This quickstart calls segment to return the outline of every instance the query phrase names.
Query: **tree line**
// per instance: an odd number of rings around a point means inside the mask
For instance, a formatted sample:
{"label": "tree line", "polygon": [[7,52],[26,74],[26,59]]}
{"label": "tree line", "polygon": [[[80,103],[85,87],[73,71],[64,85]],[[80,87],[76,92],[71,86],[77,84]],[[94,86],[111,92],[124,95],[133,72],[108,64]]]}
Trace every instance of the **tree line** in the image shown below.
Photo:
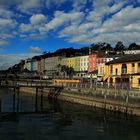
{"label": "tree line", "polygon": [[46,57],[59,56],[71,57],[75,56],[88,55],[89,53],[89,49],[91,49],[91,51],[116,51],[131,50],[140,50],[140,45],[135,44],[137,43],[132,43],[126,48],[123,43],[124,42],[118,41],[120,42],[117,42],[114,48],[108,43],[102,42],[104,43],[100,43],[94,44],[94,43],[89,46],[80,48],[81,49],[75,49],[72,47],[68,48],[64,48],[56,50],[56,51],[51,53],[49,52],[44,52],[42,55],[42,57]]}

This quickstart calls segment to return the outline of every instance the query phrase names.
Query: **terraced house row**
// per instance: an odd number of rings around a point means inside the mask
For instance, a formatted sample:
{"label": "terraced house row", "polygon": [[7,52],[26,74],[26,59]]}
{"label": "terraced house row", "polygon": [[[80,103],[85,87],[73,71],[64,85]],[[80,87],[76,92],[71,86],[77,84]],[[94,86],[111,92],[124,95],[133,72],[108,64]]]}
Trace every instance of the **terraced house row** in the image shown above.
{"label": "terraced house row", "polygon": [[39,73],[43,73],[50,77],[54,75],[54,73],[58,71],[58,66],[62,66],[64,65],[73,68],[75,72],[75,76],[82,77],[88,77],[92,75],[92,73],[93,73],[97,72],[98,66],[103,66],[105,63],[110,61],[118,57],[114,56],[110,56],[95,54],[90,54],[88,55],[83,56],[67,57],[58,56],[52,57],[47,57],[36,56],[31,59],[29,59],[25,60],[25,62],[24,69],[28,69],[30,71]]}
{"label": "terraced house row", "polygon": [[130,55],[125,55],[121,56],[115,55],[95,54],[90,54],[88,55],[83,56],[67,57],[58,56],[50,57],[43,57],[37,56],[30,59],[25,60],[25,63],[24,68],[28,69],[28,70],[36,72],[45,74],[49,77],[54,77],[59,68],[58,66],[64,66],[72,67],[74,70],[74,77],[77,78],[82,78],[80,77],[87,78],[91,78],[94,80],[93,81],[113,83],[125,83],[126,87],[128,85],[132,88],[139,88],[140,86],[140,54]]}

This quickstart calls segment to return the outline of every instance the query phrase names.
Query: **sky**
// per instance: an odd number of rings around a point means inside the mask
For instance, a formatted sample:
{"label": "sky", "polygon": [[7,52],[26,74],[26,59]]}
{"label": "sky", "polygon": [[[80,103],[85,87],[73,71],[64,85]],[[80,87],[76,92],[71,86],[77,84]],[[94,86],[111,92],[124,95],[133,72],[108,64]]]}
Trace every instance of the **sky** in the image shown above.
{"label": "sky", "polygon": [[113,47],[118,41],[122,41],[124,45],[128,45],[134,42],[140,45],[140,0],[0,0],[0,69],[4,69],[16,63],[21,59],[25,59],[33,56],[41,54],[45,51],[47,52],[51,52],[61,48],[66,48],[71,47],[78,48],[88,46],[93,43],[103,42],[110,43]]}

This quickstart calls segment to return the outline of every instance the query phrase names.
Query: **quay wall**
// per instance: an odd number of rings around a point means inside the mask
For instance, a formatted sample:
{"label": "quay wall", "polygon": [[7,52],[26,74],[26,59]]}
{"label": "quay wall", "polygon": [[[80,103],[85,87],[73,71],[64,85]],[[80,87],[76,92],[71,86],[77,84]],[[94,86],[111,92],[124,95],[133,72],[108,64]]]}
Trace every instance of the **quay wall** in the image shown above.
{"label": "quay wall", "polygon": [[[61,92],[57,99],[69,102],[74,103],[91,106],[94,107],[110,110],[111,111],[120,112],[132,115],[139,116],[140,116],[140,106],[137,104],[132,104],[125,102],[116,101],[102,98],[90,97],[86,96],[86,94],[92,94],[96,92],[97,93],[106,92],[104,93],[110,94],[114,94],[116,93],[121,94],[126,93],[126,90],[122,90],[117,91],[104,89],[101,90],[100,88],[98,89],[74,89],[64,88]],[[21,93],[25,93],[34,94],[35,96],[36,90],[37,89],[33,88],[22,87],[20,90]],[[46,96],[46,98],[49,94],[49,89],[45,89],[47,88],[43,89],[43,96]],[[136,96],[139,92],[131,92],[128,94],[136,94]],[[39,91],[38,93],[40,93]]]}

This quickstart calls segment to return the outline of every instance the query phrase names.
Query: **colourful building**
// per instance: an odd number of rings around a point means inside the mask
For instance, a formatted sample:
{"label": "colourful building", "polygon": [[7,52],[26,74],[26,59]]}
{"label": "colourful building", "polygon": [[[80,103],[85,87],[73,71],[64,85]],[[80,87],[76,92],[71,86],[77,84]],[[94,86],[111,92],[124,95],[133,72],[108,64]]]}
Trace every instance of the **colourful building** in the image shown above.
{"label": "colourful building", "polygon": [[55,57],[53,57],[45,58],[45,72],[48,77],[54,77],[56,73],[58,70],[58,65],[60,65],[63,58],[64,57],[57,56]]}
{"label": "colourful building", "polygon": [[114,56],[105,56],[103,57],[104,56],[100,57],[97,58],[97,62],[98,76],[97,81],[103,81],[105,77],[106,78],[107,77],[105,73],[105,63],[109,62],[115,59],[119,58],[119,56],[112,55]]}
{"label": "colourful building", "polygon": [[80,57],[75,57],[75,61],[74,70],[78,73],[80,70]]}
{"label": "colourful building", "polygon": [[136,55],[126,55],[117,59],[114,60],[107,63],[106,62],[105,69],[105,73],[106,77],[103,79],[106,80],[107,82],[114,83],[118,83],[124,85],[128,88],[140,88],[140,55],[138,54]]}
{"label": "colourful building", "polygon": [[25,60],[24,69],[26,69],[30,71],[31,71],[31,65],[32,59],[28,58],[30,59],[27,59]]}
{"label": "colourful building", "polygon": [[97,70],[97,63],[96,65],[97,58],[97,54],[89,54],[89,61],[88,72],[90,73],[96,70]]}
{"label": "colourful building", "polygon": [[75,72],[80,71],[80,57],[71,57],[69,58],[65,58],[61,61],[61,65],[65,65],[69,67],[73,67],[73,68]]}
{"label": "colourful building", "polygon": [[89,55],[85,55],[87,56],[80,56],[80,69],[79,76],[82,77],[86,77],[84,78],[88,77],[88,73],[89,61]]}

